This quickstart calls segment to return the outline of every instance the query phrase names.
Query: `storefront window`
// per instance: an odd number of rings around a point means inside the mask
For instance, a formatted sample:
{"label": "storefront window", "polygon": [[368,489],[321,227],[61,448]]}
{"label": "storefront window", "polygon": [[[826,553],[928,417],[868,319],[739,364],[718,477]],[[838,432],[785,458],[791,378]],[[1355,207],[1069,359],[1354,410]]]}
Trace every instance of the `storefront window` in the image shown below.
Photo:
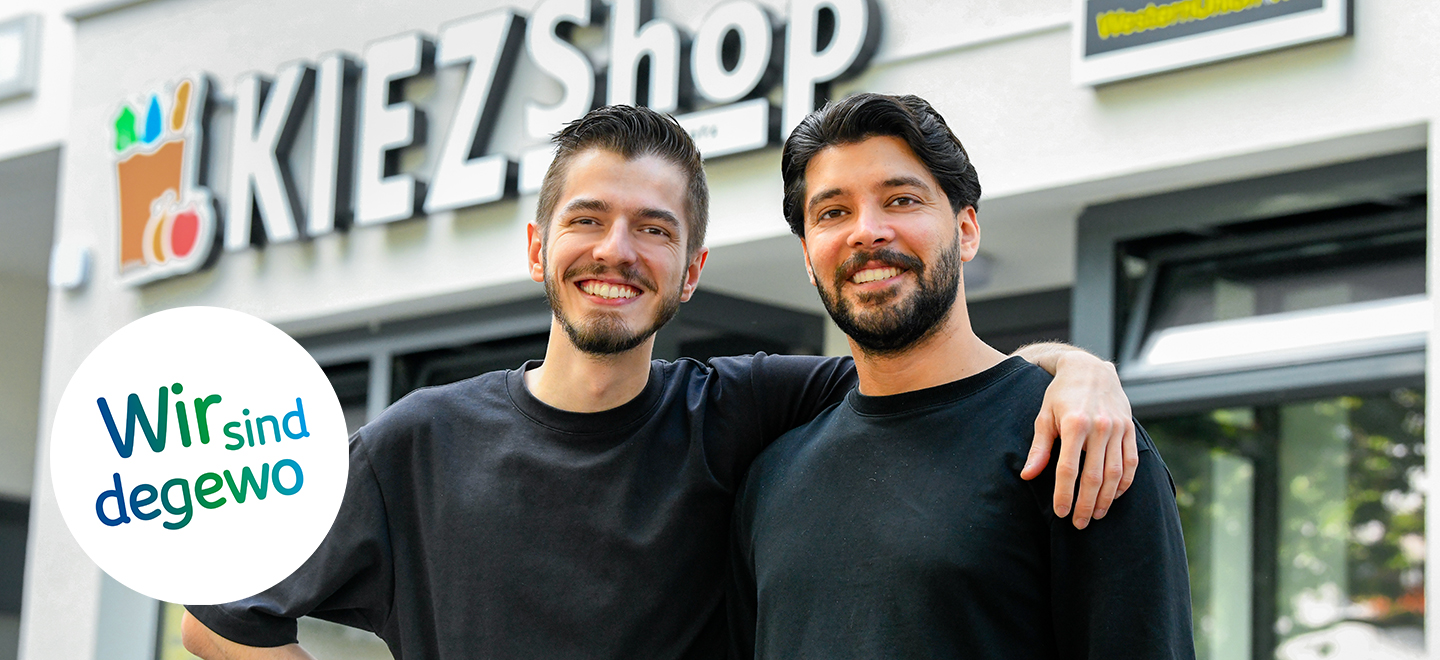
{"label": "storefront window", "polygon": [[347,428],[347,434],[352,434],[366,422],[368,387],[370,368],[369,363],[364,361],[323,367],[325,373],[335,391],[340,404]]}
{"label": "storefront window", "polygon": [[1425,251],[1425,227],[1421,222],[1417,228],[1332,240],[1310,242],[1261,251],[1174,263],[1164,268],[1157,286],[1156,307],[1150,326],[1151,331],[1186,325],[1284,313],[1415,295],[1424,293]]}
{"label": "storefront window", "polygon": [[1312,362],[1316,360],[1408,350],[1422,346],[1433,319],[1425,292],[1425,229],[1423,200],[1410,200],[1402,209],[1367,213],[1347,209],[1339,223],[1332,218],[1299,227],[1272,227],[1265,231],[1231,229],[1229,236],[1157,248],[1137,264],[1142,276],[1122,351],[1122,375],[1128,379],[1157,379]]}
{"label": "storefront window", "polygon": [[1146,423],[1174,478],[1190,564],[1197,656],[1202,659],[1267,658],[1423,658],[1424,492],[1424,395],[1419,389],[1398,389],[1379,394],[1343,396],[1269,406],[1229,408],[1152,420]]}
{"label": "storefront window", "polygon": [[447,384],[474,377],[492,371],[517,368],[527,360],[543,359],[549,334],[537,334],[451,347],[433,349],[394,356],[392,370],[392,402],[419,388]]}

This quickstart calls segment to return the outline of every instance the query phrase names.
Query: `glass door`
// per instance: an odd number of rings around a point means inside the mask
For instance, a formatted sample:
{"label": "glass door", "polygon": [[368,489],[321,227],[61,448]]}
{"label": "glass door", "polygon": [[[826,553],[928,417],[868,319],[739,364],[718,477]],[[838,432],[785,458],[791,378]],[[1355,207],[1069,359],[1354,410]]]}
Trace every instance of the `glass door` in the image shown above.
{"label": "glass door", "polygon": [[1144,421],[1174,477],[1190,568],[1197,657],[1208,660],[1244,658],[1315,659],[1424,658],[1424,392],[1416,387],[1384,391],[1280,403],[1276,405],[1222,408]]}

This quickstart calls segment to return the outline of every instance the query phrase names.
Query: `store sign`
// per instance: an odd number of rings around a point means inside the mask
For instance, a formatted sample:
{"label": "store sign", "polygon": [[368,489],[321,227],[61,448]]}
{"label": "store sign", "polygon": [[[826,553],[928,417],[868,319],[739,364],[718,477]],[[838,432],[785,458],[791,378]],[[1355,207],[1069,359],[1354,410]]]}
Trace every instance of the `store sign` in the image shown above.
{"label": "store sign", "polygon": [[1351,0],[1175,0],[1158,2],[1143,0],[1075,0],[1076,10],[1074,79],[1078,85],[1095,85],[1352,34]]}
{"label": "store sign", "polygon": [[[288,63],[272,76],[249,72],[234,82],[228,157],[225,195],[211,191],[207,145],[212,138],[208,120],[215,106],[213,83],[200,74],[122,105],[115,119],[122,280],[139,284],[198,270],[213,262],[219,253],[305,239],[356,226],[378,225],[536,192],[552,157],[548,138],[566,123],[603,104],[636,104],[675,114],[708,159],[774,145],[827,97],[830,84],[863,70],[878,45],[881,18],[875,0],[791,0],[788,23],[779,22],[764,6],[747,0],[729,0],[712,8],[693,35],[653,14],[650,0],[542,0],[528,17],[507,8],[445,24],[436,37],[413,31],[370,43],[360,58],[333,52],[314,62]],[[523,101],[524,132],[535,146],[515,157],[488,148],[521,51],[564,90],[558,102]],[[405,99],[404,87],[447,67],[464,67],[468,72],[445,131],[428,130],[424,109]],[[607,66],[600,68],[566,36],[576,27],[602,27],[607,37]],[[308,169],[297,173],[289,155],[307,116],[314,126]],[[434,150],[434,170],[424,175],[401,167],[401,150]],[[783,85],[778,107],[768,99],[775,84]]]}

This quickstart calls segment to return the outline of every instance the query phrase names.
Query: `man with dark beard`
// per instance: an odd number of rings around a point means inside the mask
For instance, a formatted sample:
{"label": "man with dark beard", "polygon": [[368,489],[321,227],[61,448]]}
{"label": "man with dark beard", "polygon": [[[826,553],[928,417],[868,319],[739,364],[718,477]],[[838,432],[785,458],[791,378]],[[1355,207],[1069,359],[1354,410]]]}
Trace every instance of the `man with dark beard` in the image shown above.
{"label": "man with dark beard", "polygon": [[[351,442],[351,470],[343,509],[320,549],[293,576],[253,598],[220,606],[190,607],[184,628],[187,649],[206,658],[309,657],[295,642],[295,618],[310,614],[380,634],[397,658],[580,658],[649,659],[720,658],[729,653],[723,598],[727,539],[734,492],[753,458],[770,440],[815,416],[855,384],[850,359],[758,355],[710,360],[651,361],[654,333],[693,292],[708,254],[703,246],[708,197],[699,151],[675,120],[643,108],[607,107],[592,112],[556,135],[557,156],[545,179],[527,246],[531,277],[543,283],[555,317],[544,361],[410,394],[358,432]],[[1036,435],[1048,442],[1056,419],[1097,420],[1091,429],[1066,427],[1061,453],[1089,449],[1086,480],[1075,507],[1075,524],[1085,526],[1091,506],[1107,507],[1120,484],[1124,431],[1112,418],[1129,412],[1111,368],[1082,353],[1051,354],[1069,385],[1056,388],[1056,404]],[[1113,478],[1102,485],[1097,467],[1115,457]],[[1055,490],[1068,508],[1072,484]]]}
{"label": "man with dark beard", "polygon": [[976,256],[980,235],[976,212],[981,186],[965,151],[936,110],[918,98],[861,94],[832,104],[806,118],[787,140],[782,158],[786,218],[802,243],[808,272],[831,316],[849,337],[860,383],[845,399],[776,441],[757,459],[736,502],[732,554],[732,629],[739,657],[772,659],[905,658],[1194,658],[1187,570],[1172,482],[1153,445],[1140,430],[1141,462],[1132,486],[1103,519],[1081,533],[1051,511],[1054,464],[1032,483],[1018,477],[1049,375],[1019,358],[1007,358],[973,334],[964,302],[962,264]]}

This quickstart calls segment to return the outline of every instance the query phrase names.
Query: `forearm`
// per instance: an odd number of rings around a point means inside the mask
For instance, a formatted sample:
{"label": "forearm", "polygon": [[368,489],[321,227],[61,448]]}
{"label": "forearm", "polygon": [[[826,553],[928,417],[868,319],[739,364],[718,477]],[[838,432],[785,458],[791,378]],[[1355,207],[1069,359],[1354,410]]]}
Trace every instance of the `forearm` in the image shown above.
{"label": "forearm", "polygon": [[1092,364],[1108,363],[1084,349],[1060,342],[1040,342],[1026,345],[1017,349],[1012,355],[1018,356],[1040,367],[1052,375],[1056,374],[1062,360],[1069,361],[1081,361]]}
{"label": "forearm", "polygon": [[187,611],[182,622],[182,637],[185,648],[191,653],[205,660],[315,660],[314,657],[297,644],[268,648],[245,646],[226,639],[211,630]]}

